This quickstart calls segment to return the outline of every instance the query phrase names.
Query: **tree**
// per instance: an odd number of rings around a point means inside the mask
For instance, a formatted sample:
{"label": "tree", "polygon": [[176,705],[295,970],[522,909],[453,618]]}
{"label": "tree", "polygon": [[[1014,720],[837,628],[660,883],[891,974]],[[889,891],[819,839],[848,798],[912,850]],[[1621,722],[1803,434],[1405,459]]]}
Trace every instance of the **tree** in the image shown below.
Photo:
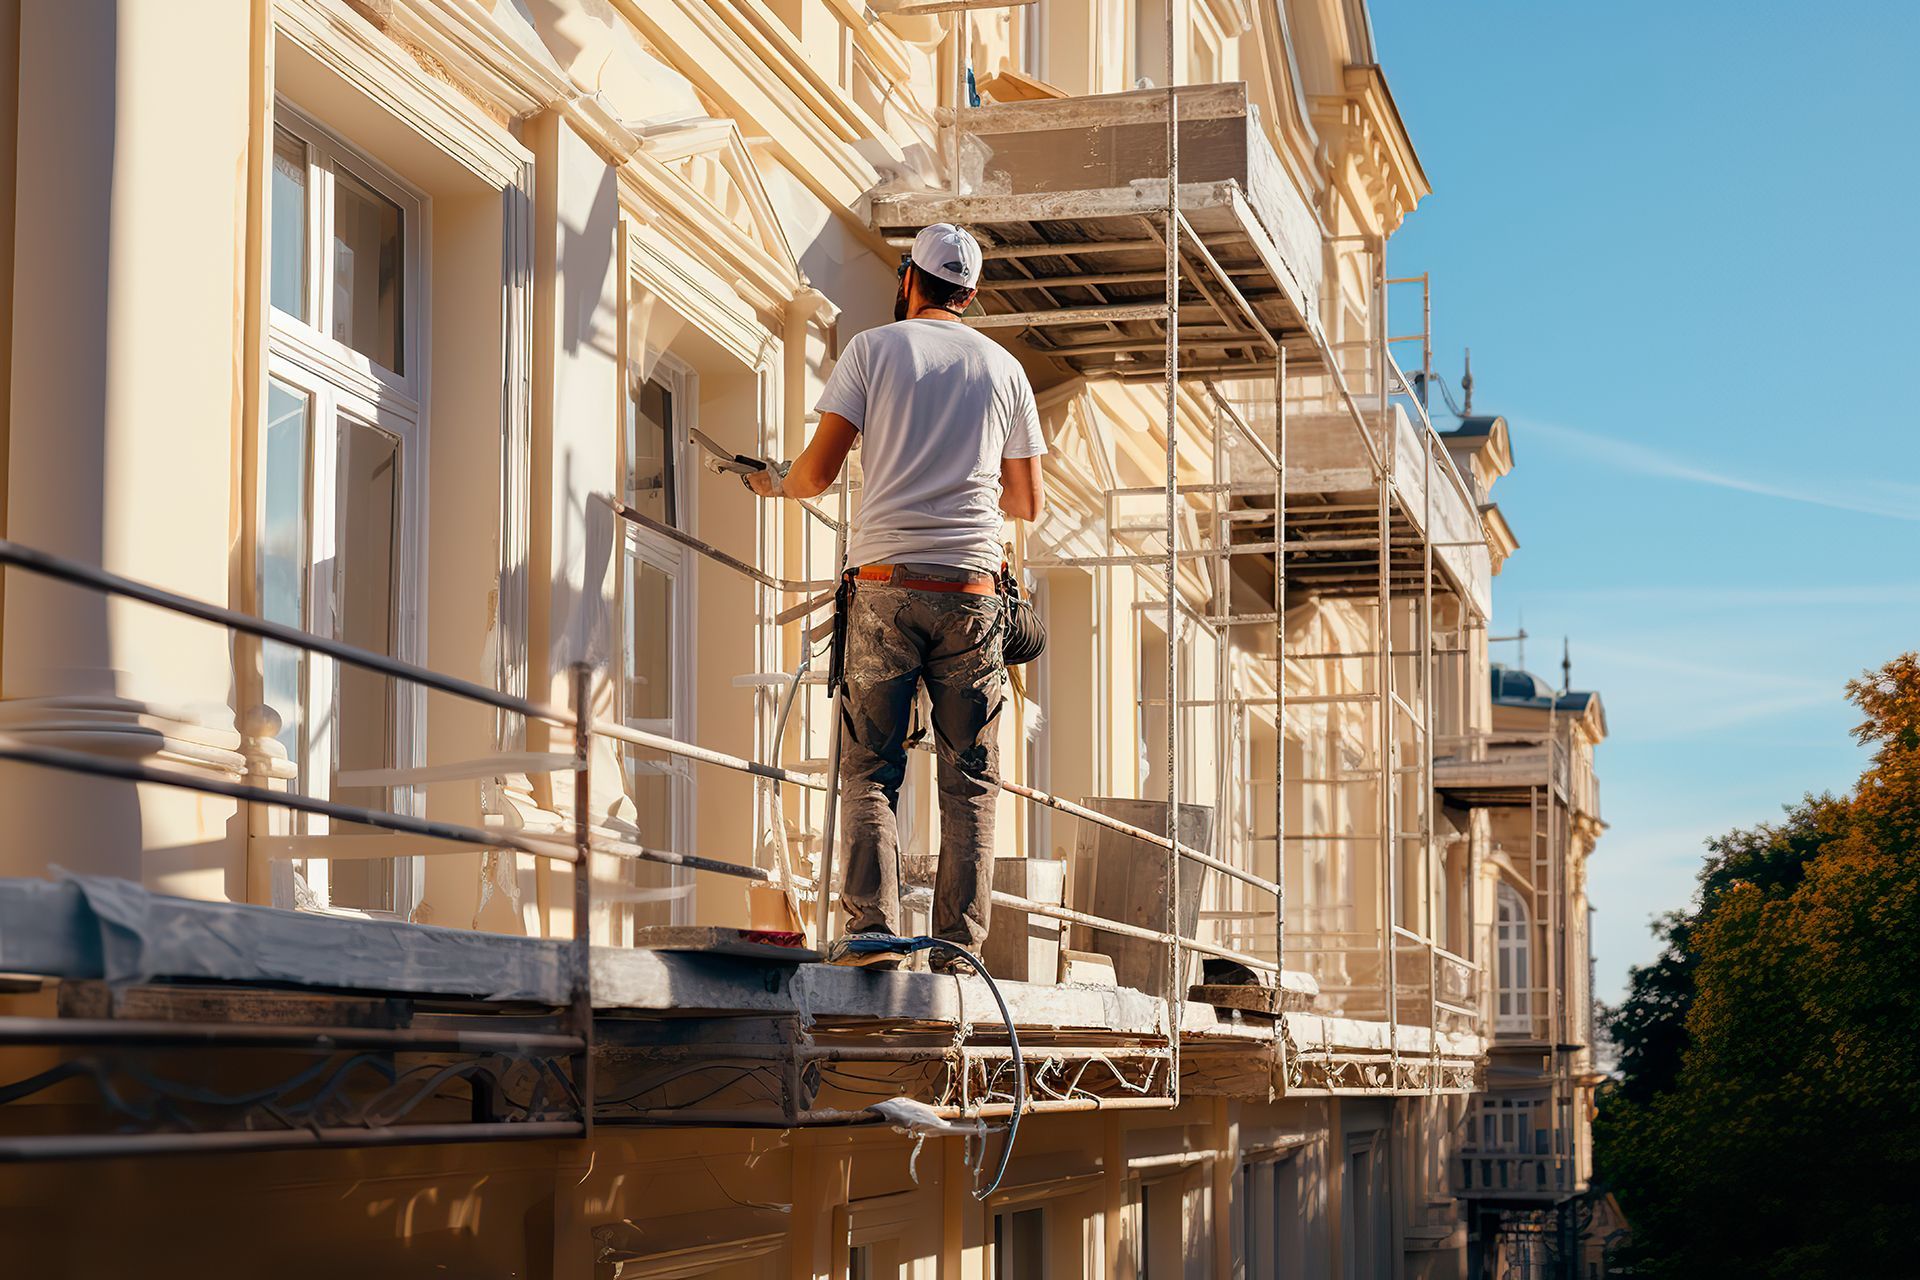
{"label": "tree", "polygon": [[1870,765],[1849,797],[1807,796],[1780,824],[1735,831],[1711,843],[1694,908],[1661,919],[1662,955],[1633,973],[1628,996],[1612,1018],[1623,1078],[1603,1096],[1595,1132],[1599,1167],[1634,1226],[1636,1273],[1649,1276],[1862,1277],[1914,1275],[1913,1250],[1920,1219],[1920,1013],[1920,657],[1910,653],[1847,686],[1864,717],[1854,736],[1874,750]]}

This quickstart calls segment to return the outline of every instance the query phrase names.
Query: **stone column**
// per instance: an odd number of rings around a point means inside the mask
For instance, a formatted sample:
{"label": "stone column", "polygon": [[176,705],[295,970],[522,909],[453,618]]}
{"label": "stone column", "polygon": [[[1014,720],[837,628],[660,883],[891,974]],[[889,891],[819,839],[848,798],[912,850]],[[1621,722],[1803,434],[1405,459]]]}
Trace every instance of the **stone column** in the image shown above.
{"label": "stone column", "polygon": [[[237,450],[246,388],[242,380],[250,65],[250,10],[245,0],[200,0],[189,22],[175,7],[120,0],[21,5],[6,537],[214,603],[227,604],[237,540]],[[0,654],[0,730],[26,740],[238,777],[245,769],[233,723],[230,637],[221,629],[10,571],[6,580],[4,645]],[[11,765],[0,767],[0,810],[9,816],[0,875],[41,875],[52,867],[117,875],[199,897],[240,896],[245,835],[232,803],[172,789],[82,778]]]}

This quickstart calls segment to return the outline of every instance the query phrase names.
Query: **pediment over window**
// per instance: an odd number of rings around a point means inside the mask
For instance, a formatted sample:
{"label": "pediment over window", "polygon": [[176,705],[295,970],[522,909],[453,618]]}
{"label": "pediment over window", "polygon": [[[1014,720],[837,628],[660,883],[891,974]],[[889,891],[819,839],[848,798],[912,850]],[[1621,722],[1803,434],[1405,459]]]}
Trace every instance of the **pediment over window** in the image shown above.
{"label": "pediment over window", "polygon": [[763,182],[753,154],[733,119],[709,117],[643,127],[639,161],[642,193],[661,222],[683,222],[685,231],[713,249],[733,251],[744,276],[784,299],[803,285],[798,261]]}

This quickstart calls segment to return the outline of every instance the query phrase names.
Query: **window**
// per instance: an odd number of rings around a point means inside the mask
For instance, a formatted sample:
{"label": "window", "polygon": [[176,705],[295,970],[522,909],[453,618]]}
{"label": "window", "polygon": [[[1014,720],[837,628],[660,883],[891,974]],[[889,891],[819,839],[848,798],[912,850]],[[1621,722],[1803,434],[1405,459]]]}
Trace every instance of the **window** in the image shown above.
{"label": "window", "polygon": [[1477,1135],[1478,1149],[1483,1152],[1526,1155],[1547,1154],[1546,1145],[1551,1137],[1535,1113],[1545,1105],[1540,1098],[1496,1095],[1479,1098],[1480,1128]]}
{"label": "window", "polygon": [[411,374],[416,342],[409,319],[418,309],[418,272],[419,202],[395,180],[281,104],[274,134],[274,157],[270,184],[269,295],[278,326],[300,331],[322,349],[332,347],[348,366],[372,373],[386,383],[399,383]]}
{"label": "window", "polygon": [[1280,1280],[1305,1274],[1302,1252],[1302,1229],[1305,1219],[1298,1202],[1298,1171],[1295,1160],[1285,1156],[1252,1160],[1241,1165],[1234,1217],[1239,1226],[1242,1260],[1240,1273],[1248,1280]]}
{"label": "window", "polygon": [[[268,288],[271,314],[266,416],[260,450],[261,503],[256,556],[259,605],[263,617],[405,660],[419,657],[417,568],[425,462],[413,317],[420,313],[420,201],[395,179],[281,103],[270,180]],[[412,796],[379,780],[380,773],[411,763],[424,706],[418,691],[325,656],[267,642],[263,647],[263,700],[279,717],[278,739],[294,769],[296,791],[372,808],[410,809]],[[402,914],[412,909],[410,862],[340,859],[296,866],[320,906]],[[294,833],[318,835],[347,829],[320,816],[284,816]]]}
{"label": "window", "polygon": [[1381,1214],[1380,1189],[1376,1184],[1376,1176],[1381,1167],[1373,1142],[1349,1150],[1344,1204],[1345,1260],[1345,1280],[1381,1280],[1387,1253],[1380,1247],[1387,1230]]}
{"label": "window", "polygon": [[1529,1033],[1532,1029],[1533,989],[1530,928],[1525,904],[1519,892],[1503,880],[1497,887],[1496,944],[1496,1032]]}
{"label": "window", "polygon": [[[685,740],[692,738],[691,567],[689,550],[668,536],[624,520],[620,588],[623,637],[620,677],[621,716],[628,727]],[[620,462],[622,498],[630,507],[661,525],[683,530],[690,526],[690,490],[680,469],[694,398],[694,375],[681,364],[661,356],[649,376],[634,378],[628,393]],[[622,750],[627,792],[636,808],[637,842],[651,848],[683,852],[691,846],[692,780],[682,760],[629,745]],[[681,923],[691,920],[692,877],[676,868],[633,861],[625,870],[637,892],[628,918],[634,927]]]}
{"label": "window", "polygon": [[1188,57],[1187,82],[1195,84],[1211,84],[1221,79],[1222,50],[1226,37],[1205,4],[1193,7],[1188,36]]}
{"label": "window", "polygon": [[1134,53],[1134,87],[1167,87],[1168,69],[1167,21],[1169,0],[1133,0]]}
{"label": "window", "polygon": [[993,1254],[993,1280],[1038,1280],[1046,1275],[1045,1230],[1045,1208],[1037,1208],[1004,1211],[994,1215]]}

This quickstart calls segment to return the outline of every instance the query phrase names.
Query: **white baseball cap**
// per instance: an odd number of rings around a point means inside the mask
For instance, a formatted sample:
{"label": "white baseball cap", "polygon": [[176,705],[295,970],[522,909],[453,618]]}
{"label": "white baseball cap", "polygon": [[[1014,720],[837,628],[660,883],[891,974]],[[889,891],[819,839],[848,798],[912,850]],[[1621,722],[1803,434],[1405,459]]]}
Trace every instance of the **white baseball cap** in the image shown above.
{"label": "white baseball cap", "polygon": [[925,227],[916,237],[911,256],[913,263],[921,269],[948,282],[971,289],[977,287],[982,272],[982,253],[979,245],[972,235],[950,223],[937,223]]}

